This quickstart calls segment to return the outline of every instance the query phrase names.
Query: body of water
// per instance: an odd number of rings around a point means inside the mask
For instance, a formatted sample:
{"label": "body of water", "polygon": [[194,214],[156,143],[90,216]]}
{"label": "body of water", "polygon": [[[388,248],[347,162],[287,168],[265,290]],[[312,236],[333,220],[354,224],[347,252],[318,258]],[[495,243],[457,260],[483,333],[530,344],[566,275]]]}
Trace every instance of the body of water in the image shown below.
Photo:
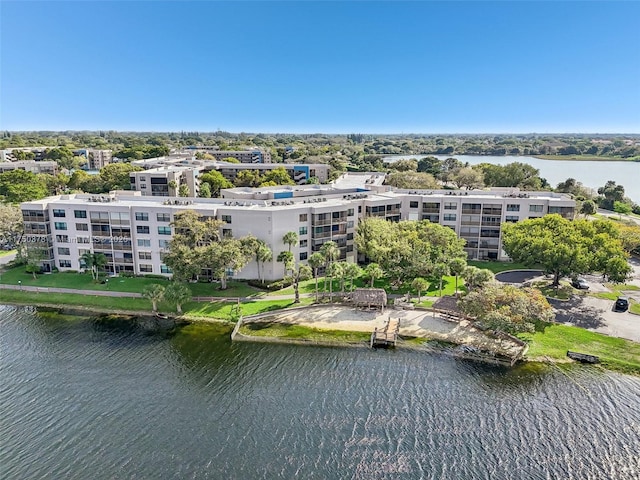
{"label": "body of water", "polygon": [[[626,195],[636,203],[640,203],[640,162],[620,161],[590,161],[546,160],[525,156],[480,156],[458,155],[432,155],[441,160],[452,157],[473,165],[484,163],[490,163],[500,165],[516,162],[527,163],[540,171],[540,176],[546,179],[553,187],[569,178],[573,178],[590,188],[596,190],[604,185],[609,179],[624,186]],[[430,155],[393,155],[384,157],[385,162],[411,158],[419,159]]]}
{"label": "body of water", "polygon": [[230,344],[228,327],[198,324],[162,332],[131,320],[72,317],[40,313],[29,307],[0,306],[0,479],[64,478],[69,479],[175,478],[248,479],[619,479],[640,479],[640,378],[608,373],[596,367],[555,368],[530,365],[511,369],[483,365],[419,351],[305,347],[265,344]]}

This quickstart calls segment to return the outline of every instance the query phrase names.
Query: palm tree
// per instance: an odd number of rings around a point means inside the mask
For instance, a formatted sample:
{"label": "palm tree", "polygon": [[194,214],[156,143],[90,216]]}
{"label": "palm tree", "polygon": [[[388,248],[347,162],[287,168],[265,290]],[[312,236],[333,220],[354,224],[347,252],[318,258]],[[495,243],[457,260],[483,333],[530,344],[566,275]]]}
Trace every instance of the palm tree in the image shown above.
{"label": "palm tree", "polygon": [[458,278],[463,272],[467,265],[466,259],[458,257],[452,259],[449,263],[450,274],[455,275],[455,294],[457,297],[458,291]]}
{"label": "palm tree", "polygon": [[283,237],[283,242],[288,245],[288,251],[291,252],[292,245],[297,244],[298,240],[298,235],[297,233],[293,231],[288,231]]}
{"label": "palm tree", "polygon": [[191,300],[192,296],[192,292],[186,284],[174,281],[167,286],[164,291],[164,298],[171,302],[176,304],[177,313],[182,313],[182,304],[183,304]]}
{"label": "palm tree", "polygon": [[[264,283],[264,264],[272,260],[273,254],[270,248],[263,242],[258,248],[256,252],[256,259],[258,267],[258,271],[261,282]],[[260,270],[260,266],[262,263],[262,270]]]}
{"label": "palm tree", "polygon": [[158,284],[154,284],[148,286],[144,288],[142,292],[142,296],[152,302],[152,312],[157,312],[157,304],[163,300],[165,293],[165,289],[162,285]]}
{"label": "palm tree", "polygon": [[84,263],[86,269],[90,270],[93,280],[97,280],[100,272],[108,262],[106,255],[102,253],[85,252],[80,258],[81,262]]}
{"label": "palm tree", "polygon": [[300,303],[299,286],[300,281],[306,280],[310,278],[312,274],[311,268],[307,265],[300,265],[296,268],[295,262],[291,261],[287,266],[287,270],[291,272],[290,276],[286,277],[291,281],[291,283],[294,289],[295,298],[294,299],[294,303]]}
{"label": "palm tree", "polygon": [[277,258],[277,261],[280,262],[284,263],[284,276],[286,276],[287,271],[290,265],[293,263],[294,259],[294,254],[289,251],[281,251]]}
{"label": "palm tree", "polygon": [[383,269],[376,263],[371,263],[365,268],[364,273],[367,278],[370,278],[370,287],[373,288],[375,280],[383,277],[384,273]]}
{"label": "palm tree", "polygon": [[410,287],[417,291],[418,297],[418,305],[421,301],[421,292],[427,290],[429,286],[429,284],[427,280],[423,278],[419,277],[418,277],[413,280]]}
{"label": "palm tree", "polygon": [[323,243],[319,251],[323,255],[324,259],[325,270],[324,289],[326,292],[326,285],[327,281],[326,272],[328,272],[329,267],[334,261],[338,259],[340,255],[340,251],[338,247],[336,242],[330,241]]}
{"label": "palm tree", "polygon": [[442,289],[443,277],[449,273],[449,266],[445,263],[436,263],[433,268],[433,275],[439,279],[439,296],[442,297]]}
{"label": "palm tree", "polygon": [[108,262],[108,260],[105,254],[101,253],[94,253],[93,256],[93,268],[95,269],[96,275],[96,279],[98,279],[101,271],[103,271]]}
{"label": "palm tree", "polygon": [[315,280],[315,301],[318,302],[318,269],[324,264],[325,260],[323,255],[319,252],[315,252],[309,257],[308,262],[309,266],[313,269],[313,273]]}
{"label": "palm tree", "polygon": [[85,269],[89,269],[91,273],[93,281],[95,278],[93,267],[93,255],[91,252],[87,251],[81,255],[80,260],[84,265]]}
{"label": "palm tree", "polygon": [[354,279],[362,275],[362,269],[355,263],[351,263],[349,262],[344,265],[345,275],[350,281],[350,292],[353,292],[354,283]]}
{"label": "palm tree", "polygon": [[333,278],[343,278],[344,272],[343,263],[335,262],[330,264],[327,270],[327,275],[330,279],[329,288],[329,296],[330,302],[332,302],[333,288]]}

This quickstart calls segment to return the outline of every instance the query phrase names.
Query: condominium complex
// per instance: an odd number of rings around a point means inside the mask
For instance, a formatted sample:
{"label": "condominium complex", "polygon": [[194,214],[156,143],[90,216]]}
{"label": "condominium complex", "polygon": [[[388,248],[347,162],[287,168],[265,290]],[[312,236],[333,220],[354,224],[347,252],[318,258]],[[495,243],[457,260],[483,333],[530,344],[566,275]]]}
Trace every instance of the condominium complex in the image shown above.
{"label": "condominium complex", "polygon": [[[297,260],[303,263],[327,241],[336,241],[343,260],[356,262],[357,254],[354,239],[359,220],[371,216],[384,218],[390,221],[411,220],[428,220],[451,228],[466,241],[466,250],[470,259],[507,259],[501,248],[501,224],[556,213],[572,219],[576,203],[567,195],[548,192],[520,192],[516,188],[490,191],[419,191],[399,190],[383,185],[384,173],[346,174],[331,185],[313,185],[259,188],[238,188],[223,190],[223,198],[215,199],[144,196],[139,192],[113,192],[104,195],[74,194],[51,197],[22,204],[26,242],[36,242],[45,247],[47,257],[43,262],[44,269],[77,270],[82,268],[80,257],[88,251],[105,253],[109,262],[107,268],[110,273],[157,274],[170,275],[170,269],[161,261],[173,234],[172,221],[180,211],[194,210],[204,217],[215,218],[224,222],[221,235],[239,238],[251,234],[266,242],[274,253],[274,260],[265,264],[264,275],[269,281],[283,277],[283,266],[275,260],[279,252],[289,249],[282,239],[287,232],[294,231],[299,235],[299,243],[291,249]],[[236,278],[258,278],[257,265],[252,261],[241,271],[233,272]]]}
{"label": "condominium complex", "polygon": [[257,147],[253,147],[242,150],[233,150],[235,151],[221,150],[215,146],[190,146],[185,148],[186,151],[194,152],[202,152],[213,156],[218,162],[227,158],[234,158],[243,163],[272,163],[271,154],[269,150]]}
{"label": "condominium complex", "polygon": [[112,150],[92,149],[80,149],[73,152],[76,155],[80,156],[84,156],[87,160],[86,169],[93,170],[99,170],[112,162]]}
{"label": "condominium complex", "polygon": [[35,173],[45,173],[55,175],[58,170],[58,164],[54,161],[44,161],[27,160],[23,161],[14,161],[0,162],[0,173],[7,172],[13,170],[23,170]]}

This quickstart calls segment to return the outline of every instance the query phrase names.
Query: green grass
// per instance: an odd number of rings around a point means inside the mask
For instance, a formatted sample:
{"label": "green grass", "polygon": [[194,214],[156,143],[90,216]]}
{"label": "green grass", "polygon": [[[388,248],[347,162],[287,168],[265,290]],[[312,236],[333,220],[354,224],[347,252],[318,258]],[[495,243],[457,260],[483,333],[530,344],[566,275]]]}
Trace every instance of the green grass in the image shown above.
{"label": "green grass", "polygon": [[612,292],[601,292],[590,294],[591,296],[602,299],[612,300],[616,300],[620,296],[625,296],[625,291],[636,291],[640,290],[640,287],[635,285],[625,284],[605,284],[606,287],[612,290]]}
{"label": "green grass", "polygon": [[[189,302],[183,306],[184,314],[187,318],[192,317],[197,317],[230,320],[235,318],[234,310],[236,306],[236,302],[221,302]],[[300,303],[294,305],[293,300],[266,300],[241,302],[241,315],[247,316],[270,312],[292,307],[303,306],[312,303],[312,299],[303,298]]]}
{"label": "green grass", "polygon": [[0,258],[2,257],[16,253],[16,250],[0,250]]}
{"label": "green grass", "polygon": [[[148,285],[157,284],[168,285],[168,280],[160,278],[136,277],[109,277],[108,284],[95,283],[89,273],[62,272],[49,274],[39,274],[35,280],[33,275],[24,271],[24,265],[0,273],[0,283],[18,285],[19,280],[25,286],[50,287],[90,290],[111,291],[140,293]],[[187,284],[195,296],[222,297],[247,297],[256,295],[259,291],[243,282],[229,281],[227,290],[218,290],[219,283],[193,283]]]}
{"label": "green grass", "polygon": [[468,260],[468,265],[483,269],[487,269],[491,271],[495,274],[505,271],[514,270],[538,270],[541,268],[525,266],[525,265],[521,263],[510,262],[492,261],[486,261]]}
{"label": "green grass", "polygon": [[[410,286],[410,281],[402,284],[399,288],[395,290],[391,288],[391,282],[389,278],[382,278],[374,281],[374,288],[382,288],[389,294],[397,294],[399,295],[409,293],[413,296],[417,294]],[[455,292],[455,276],[445,276],[443,279],[443,286],[442,295],[453,295]],[[311,279],[300,283],[299,290],[301,294],[306,293],[311,294],[315,294],[315,280]],[[428,289],[426,292],[422,292],[423,296],[439,296],[439,282],[436,280],[432,280]],[[354,279],[354,288],[370,288],[370,280],[363,278]],[[294,291],[292,286],[281,290],[270,292],[266,295],[292,295]],[[324,277],[319,277],[318,282],[318,287],[319,295],[322,295],[324,284]],[[340,282],[334,279],[333,284],[334,297],[340,291]],[[465,291],[464,280],[458,277],[458,291]],[[345,285],[345,291],[349,293],[350,285],[348,281]],[[327,283],[326,296],[329,292],[329,286]]]}
{"label": "green grass", "polygon": [[629,310],[630,312],[635,314],[640,315],[640,303],[632,301],[631,302]]}
{"label": "green grass", "polygon": [[417,307],[427,308],[431,308],[435,302],[433,299],[425,300],[423,296],[420,303],[417,302],[417,297],[414,301],[414,305]]}
{"label": "green grass", "polygon": [[576,327],[564,325],[549,324],[544,327],[544,331],[540,331],[533,334],[522,334],[520,337],[530,342],[530,346],[527,356],[531,358],[549,357],[553,359],[566,360],[566,351],[570,350],[599,356],[603,366],[610,369],[629,373],[640,374],[640,344],[623,339],[608,336]]}
{"label": "green grass", "polygon": [[295,339],[311,341],[323,341],[353,343],[369,342],[371,334],[364,332],[354,332],[338,330],[329,330],[319,329],[293,324],[269,323],[254,323],[252,324],[245,324],[240,327],[239,332],[244,335],[264,337],[271,337],[287,339]]}

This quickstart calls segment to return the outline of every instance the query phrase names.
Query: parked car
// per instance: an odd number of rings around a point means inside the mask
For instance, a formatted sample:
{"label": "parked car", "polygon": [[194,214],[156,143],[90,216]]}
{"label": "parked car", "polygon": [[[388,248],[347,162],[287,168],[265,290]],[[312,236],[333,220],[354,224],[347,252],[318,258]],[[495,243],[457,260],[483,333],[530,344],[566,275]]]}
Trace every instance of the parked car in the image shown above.
{"label": "parked car", "polygon": [[571,284],[574,288],[587,290],[589,289],[589,285],[585,279],[580,277],[579,277],[572,280]]}
{"label": "parked car", "polygon": [[629,301],[627,297],[618,297],[618,298],[615,303],[614,308],[615,311],[626,311],[629,307]]}

